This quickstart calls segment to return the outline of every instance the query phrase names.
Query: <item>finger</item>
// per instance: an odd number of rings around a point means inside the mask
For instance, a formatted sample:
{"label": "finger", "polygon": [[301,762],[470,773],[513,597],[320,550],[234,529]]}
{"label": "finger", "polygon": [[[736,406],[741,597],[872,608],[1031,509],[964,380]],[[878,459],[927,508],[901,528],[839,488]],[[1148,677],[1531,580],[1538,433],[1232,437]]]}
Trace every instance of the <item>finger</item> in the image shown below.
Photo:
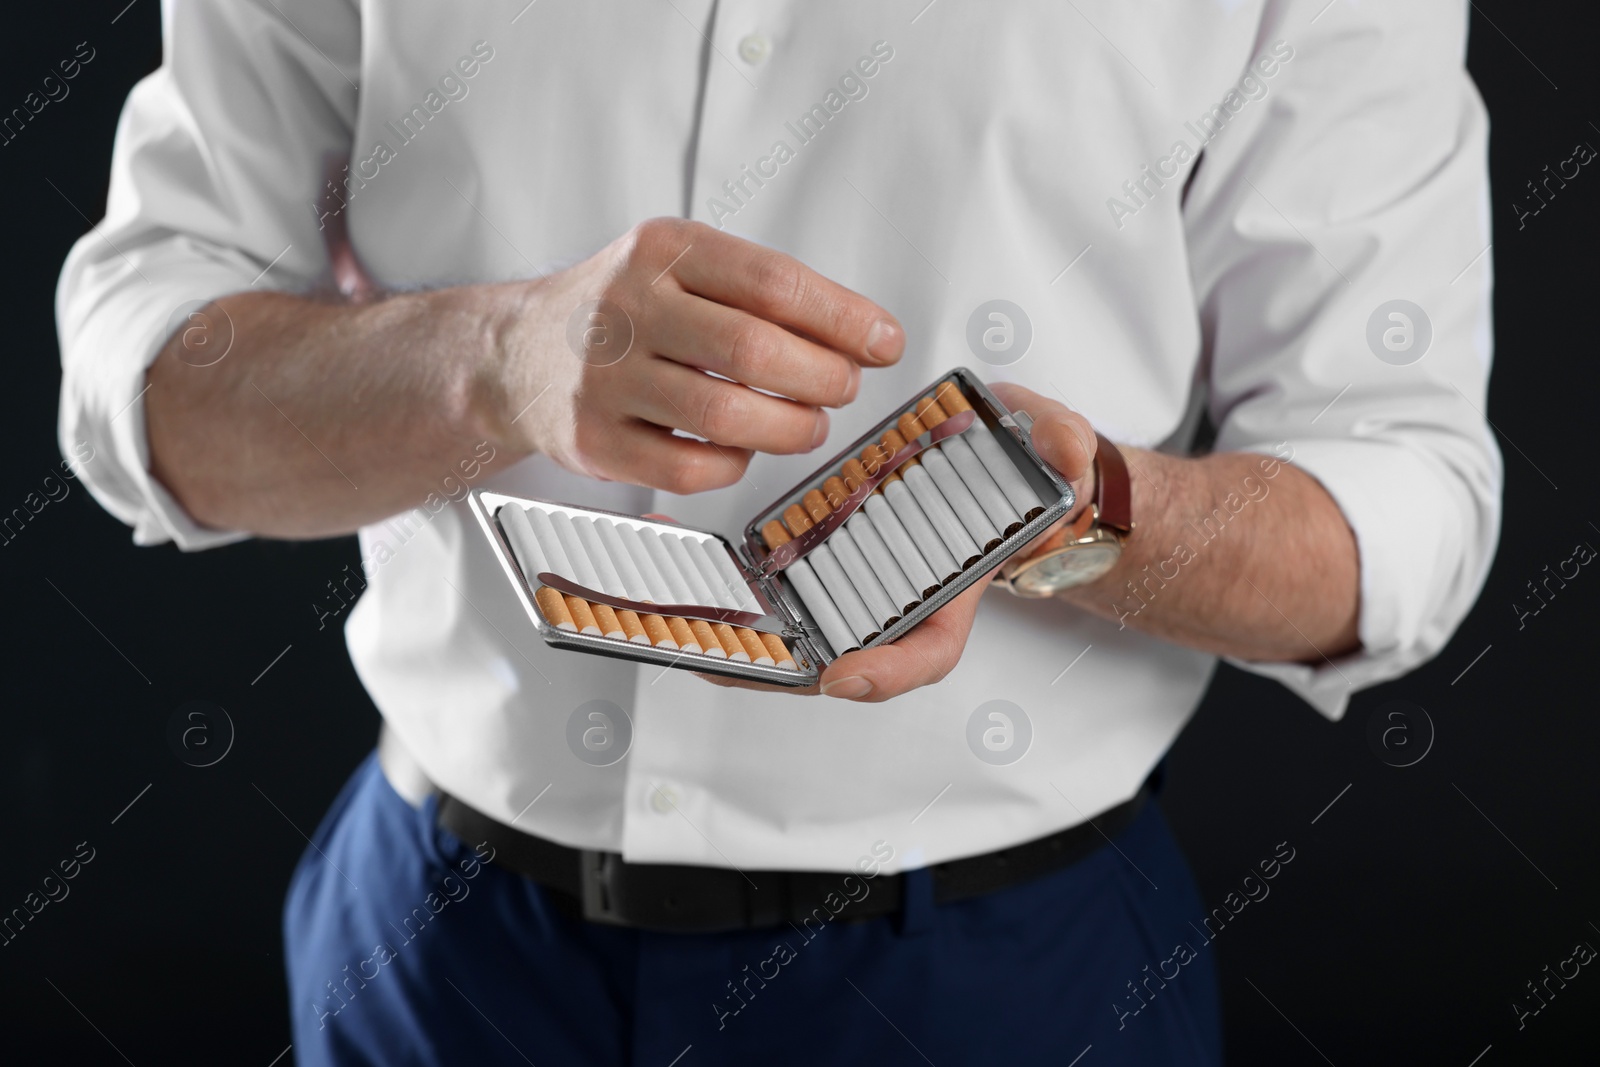
{"label": "finger", "polygon": [[862,364],[878,367],[896,362],[904,350],[904,330],[892,315],[870,300],[826,278],[786,254],[704,227],[695,227],[693,251],[682,256],[672,268],[673,278],[687,291],[795,329]]}
{"label": "finger", "polygon": [[1034,445],[1040,456],[1068,480],[1077,483],[1090,473],[1097,448],[1097,439],[1091,424],[1085,417],[1062,404],[1013,383],[998,383],[992,388],[996,395],[1010,410],[1025,410],[1033,419],[1031,434]]}
{"label": "finger", "polygon": [[777,393],[808,405],[839,407],[855,399],[862,371],[857,363],[835,351],[746,312],[714,302],[691,293],[672,292],[662,297],[660,314],[653,316],[651,332],[641,340],[656,352],[679,363],[716,373],[751,387]]}
{"label": "finger", "polygon": [[720,687],[745,689],[761,692],[770,692],[806,696],[818,695],[819,689],[816,684],[805,687],[782,686],[751,680],[699,672],[695,672],[697,677]]}
{"label": "finger", "polygon": [[591,424],[580,432],[586,436],[580,446],[587,459],[587,472],[595,477],[638,485],[684,495],[726,487],[741,479],[753,454],[747,450],[688,439],[641,421],[629,419]]}
{"label": "finger", "polygon": [[849,653],[832,662],[821,678],[821,694],[864,702],[881,702],[944,679],[959,661],[983,593],[989,582],[986,576],[892,644]]}
{"label": "finger", "polygon": [[819,409],[762,393],[667,360],[652,360],[650,369],[638,384],[629,409],[650,422],[697,435],[717,444],[773,454],[802,453],[818,447],[828,436],[828,415]]}

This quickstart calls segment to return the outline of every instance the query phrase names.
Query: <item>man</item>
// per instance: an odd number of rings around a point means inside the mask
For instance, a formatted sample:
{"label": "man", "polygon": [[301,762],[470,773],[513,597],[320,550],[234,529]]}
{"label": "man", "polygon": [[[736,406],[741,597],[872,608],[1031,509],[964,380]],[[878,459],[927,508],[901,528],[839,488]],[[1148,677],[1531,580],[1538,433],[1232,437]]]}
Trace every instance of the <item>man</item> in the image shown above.
{"label": "man", "polygon": [[[304,1063],[1067,1063],[1091,1046],[1095,1063],[1217,1063],[1221,1043],[1206,910],[1154,804],[1157,764],[1199,700],[1218,657],[1279,680],[1334,719],[1356,689],[1399,675],[1438,652],[1480,589],[1499,527],[1500,461],[1482,415],[1490,349],[1484,111],[1462,67],[1466,4],[1355,5],[1269,0],[1159,5],[751,2],[173,3],[165,11],[165,65],[132,92],[119,132],[107,218],[72,251],[61,281],[62,442],[86,439],[109,458],[85,479],[139,541],[200,549],[246,536],[319,537],[359,531],[366,587],[345,631],[353,660],[386,721],[378,752],[348,784],[295,875],[285,919],[296,1053]],[[796,695],[547,648],[525,622],[459,501],[468,486],[679,520],[733,534],[761,507],[949,367],[966,362],[1030,417],[1037,450],[1078,488],[1074,532],[1111,549],[1008,579],[1054,596],[1028,600],[982,582],[895,644],[840,657],[813,694]],[[575,714],[600,700],[626,754],[602,767],[565,741]],[[1072,555],[1060,536],[1032,547],[1026,563]]]}

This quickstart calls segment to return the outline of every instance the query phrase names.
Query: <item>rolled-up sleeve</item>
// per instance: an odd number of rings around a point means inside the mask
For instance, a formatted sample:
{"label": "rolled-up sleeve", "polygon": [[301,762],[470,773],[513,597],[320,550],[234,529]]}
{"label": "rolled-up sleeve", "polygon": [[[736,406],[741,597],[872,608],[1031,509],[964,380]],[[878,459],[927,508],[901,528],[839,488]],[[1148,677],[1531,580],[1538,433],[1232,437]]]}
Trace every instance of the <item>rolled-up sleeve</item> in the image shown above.
{"label": "rolled-up sleeve", "polygon": [[185,318],[185,311],[226,294],[257,288],[304,289],[327,272],[317,209],[330,161],[348,156],[360,68],[360,31],[355,6],[345,0],[171,0],[163,6],[163,66],[132,89],[118,125],[105,219],[74,244],[62,271],[55,303],[63,366],[58,435],[64,452],[88,444],[96,459],[82,466],[81,477],[99,503],[132,528],[138,544],[174,541],[184,549],[204,548],[246,535],[198,526],[150,474],[144,415],[145,371],[178,325],[195,331],[197,365],[215,359],[233,336],[229,322]]}
{"label": "rolled-up sleeve", "polygon": [[1463,66],[1468,5],[1455,0],[1335,6],[1312,22],[1320,3],[1269,3],[1256,54],[1275,56],[1273,76],[1254,72],[1266,95],[1247,101],[1206,147],[1185,204],[1192,272],[1201,314],[1217,449],[1275,452],[1316,478],[1342,510],[1360,555],[1360,652],[1319,665],[1236,663],[1247,670],[1277,679],[1332,719],[1341,717],[1353,691],[1402,674],[1438,654],[1475,600],[1492,559],[1500,522],[1501,458],[1484,413],[1491,352],[1486,112]]}

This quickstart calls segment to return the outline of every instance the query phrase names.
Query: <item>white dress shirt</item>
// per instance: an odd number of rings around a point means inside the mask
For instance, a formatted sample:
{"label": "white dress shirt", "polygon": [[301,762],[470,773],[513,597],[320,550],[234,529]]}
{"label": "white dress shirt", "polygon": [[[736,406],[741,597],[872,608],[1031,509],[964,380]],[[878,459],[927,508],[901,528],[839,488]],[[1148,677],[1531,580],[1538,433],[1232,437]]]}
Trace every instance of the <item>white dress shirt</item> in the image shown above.
{"label": "white dress shirt", "polygon": [[[1201,403],[1218,429],[1215,449],[1287,453],[1331,492],[1357,537],[1361,564],[1361,653],[1319,666],[1246,663],[1337,719],[1354,690],[1399,675],[1438,653],[1480,590],[1498,533],[1501,461],[1483,414],[1491,351],[1485,111],[1463,68],[1467,5],[1456,0],[1364,4],[1249,0],[883,3],[770,0],[358,2],[354,0],[173,0],[164,6],[165,65],[132,90],[118,129],[107,218],[73,248],[59,287],[62,446],[88,440],[100,456],[83,478],[139,541],[203,549],[243,535],[198,527],[148,473],[142,378],[180,305],[250,288],[309,289],[330,269],[319,224],[337,207],[368,270],[381,284],[402,289],[530,277],[589,255],[642,219],[687,215],[784,251],[895,312],[910,340],[898,367],[871,371],[816,456],[758,457],[735,486],[689,499],[576,477],[536,457],[476,483],[504,492],[670,516],[737,536],[747,518],[941,372],[958,363],[1069,402],[1116,442],[1187,449]],[[878,839],[891,843],[900,869],[1000,848],[1074,824],[1130,796],[1196,708],[1217,661],[1057,604],[986,594],[960,666],[944,681],[877,706],[711,686],[691,674],[547,648],[521,613],[464,507],[454,503],[362,529],[370,582],[345,629],[352,660],[395,737],[439,786],[503,821],[574,846],[619,850],[630,859],[758,868],[846,869]],[[632,718],[631,749],[603,768],[576,759],[565,738],[574,708],[609,699]],[[969,317],[992,298],[1020,305],[1032,326],[1028,353],[1006,367],[979,360],[967,343]],[[996,698],[1021,707],[1033,733],[1025,756],[1005,766],[979,760],[966,739],[973,710]],[[1401,298],[1423,308],[1432,336],[1422,359],[1379,358],[1367,335],[1374,311]],[[362,177],[353,197],[327,198],[326,161],[347,158]],[[441,492],[462,459],[439,455]]]}

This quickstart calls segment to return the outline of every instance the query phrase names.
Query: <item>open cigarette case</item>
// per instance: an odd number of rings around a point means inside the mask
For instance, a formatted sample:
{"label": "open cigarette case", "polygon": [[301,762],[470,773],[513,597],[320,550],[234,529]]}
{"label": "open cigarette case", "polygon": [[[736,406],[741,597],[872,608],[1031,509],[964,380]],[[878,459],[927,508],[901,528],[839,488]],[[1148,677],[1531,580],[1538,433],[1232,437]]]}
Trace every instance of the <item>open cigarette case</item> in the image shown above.
{"label": "open cigarette case", "polygon": [[997,566],[1074,507],[1074,489],[1033,449],[1028,415],[1008,411],[969,369],[947,372],[749,521],[736,543],[718,532],[595,509],[474,489],[467,503],[522,606],[550,646],[793,687],[813,685],[827,664],[846,652],[894,641]]}

